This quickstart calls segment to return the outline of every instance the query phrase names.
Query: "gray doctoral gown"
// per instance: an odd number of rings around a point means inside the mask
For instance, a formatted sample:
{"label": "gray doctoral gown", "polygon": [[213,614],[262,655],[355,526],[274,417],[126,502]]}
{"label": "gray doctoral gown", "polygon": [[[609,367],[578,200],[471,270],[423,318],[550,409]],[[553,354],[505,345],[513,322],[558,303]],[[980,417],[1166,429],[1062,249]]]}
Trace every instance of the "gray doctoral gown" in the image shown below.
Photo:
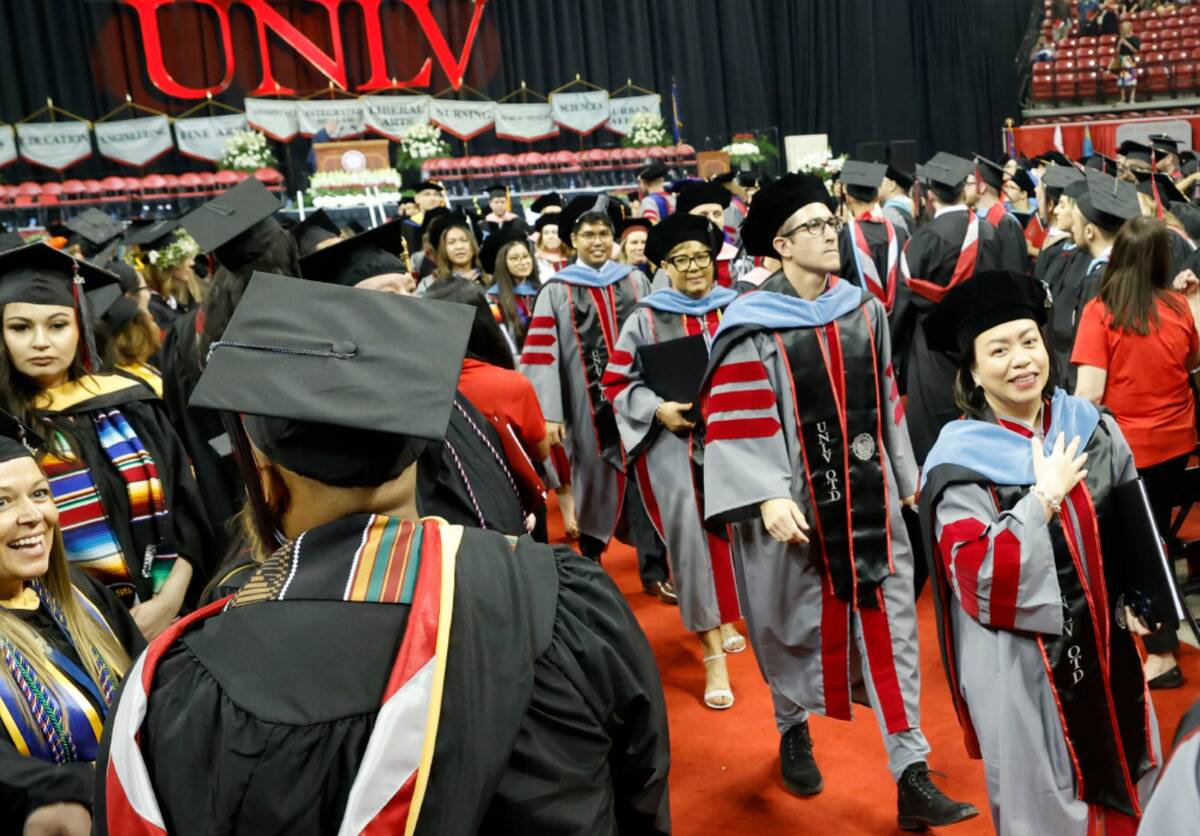
{"label": "gray doctoral gown", "polygon": [[[1038,634],[1057,636],[1064,634],[1064,611],[1050,533],[1041,501],[1028,493],[1010,510],[999,514],[993,494],[980,483],[955,483],[946,488],[936,509],[935,538],[944,545],[953,542],[954,559],[969,545],[953,534],[944,542],[947,525],[978,522],[980,531],[974,541],[986,543],[972,589],[960,587],[961,569],[946,572],[954,595],[950,611],[960,695],[966,704],[984,762],[993,824],[999,836],[1083,836],[1094,833],[1098,808],[1076,798],[1075,775],[1054,688],[1050,684]],[[1113,418],[1102,416],[1113,440],[1111,485],[1137,478],[1132,456]],[[996,543],[1019,543],[1019,564],[1014,602],[998,603],[1001,589],[1009,589],[995,563]],[[1136,786],[1143,806],[1148,799],[1158,770],[1152,768]],[[1150,705],[1150,736],[1156,761],[1162,763],[1157,723]],[[978,613],[974,618],[963,606],[964,597]]]}
{"label": "gray doctoral gown", "polygon": [[[804,720],[809,712],[850,720],[847,673],[860,670],[888,752],[888,768],[897,779],[908,765],[925,760],[930,749],[919,726],[920,679],[913,585],[913,558],[899,500],[915,494],[917,471],[891,364],[891,343],[884,306],[873,295],[863,303],[871,328],[882,402],[881,426],[893,573],[881,584],[883,611],[855,608],[846,621],[847,603],[833,595],[821,559],[808,545],[776,542],[762,523],[758,506],[763,500],[790,496],[813,525],[813,502],[804,456],[815,461],[816,451],[804,452],[798,431],[797,410],[792,373],[779,343],[790,331],[754,331],[731,346],[712,375],[708,398],[704,473],[705,519],[731,522],[735,570],[748,631],[760,667],[771,688],[780,733]],[[782,273],[778,271],[756,291],[796,295]],[[848,647],[850,665],[828,664]],[[715,405],[722,395],[731,408],[719,410]]]}
{"label": "gray doctoral gown", "polygon": [[720,323],[720,309],[714,309],[700,318],[652,309],[644,302],[625,323],[605,376],[607,393],[615,407],[617,423],[648,514],[666,547],[679,600],[680,615],[686,630],[704,632],[740,618],[728,542],[704,529],[699,486],[694,483],[691,455],[691,435],[677,436],[656,423],[655,412],[663,400],[644,381],[638,349],[643,346],[703,333],[710,339]]}
{"label": "gray doctoral gown", "polygon": [[[564,447],[570,462],[570,476],[580,532],[607,543],[617,523],[623,495],[623,455],[619,449],[606,460],[597,421],[604,421],[603,412],[609,404],[592,402],[585,363],[594,363],[596,380],[594,390],[600,399],[599,382],[624,321],[633,311],[639,299],[649,293],[648,280],[638,269],[604,288],[592,288],[568,283],[556,276],[544,285],[536,300],[521,359],[521,370],[534,385],[546,421],[566,424]],[[598,337],[590,342],[576,327],[577,320],[593,324]],[[576,264],[567,269],[589,269]]]}

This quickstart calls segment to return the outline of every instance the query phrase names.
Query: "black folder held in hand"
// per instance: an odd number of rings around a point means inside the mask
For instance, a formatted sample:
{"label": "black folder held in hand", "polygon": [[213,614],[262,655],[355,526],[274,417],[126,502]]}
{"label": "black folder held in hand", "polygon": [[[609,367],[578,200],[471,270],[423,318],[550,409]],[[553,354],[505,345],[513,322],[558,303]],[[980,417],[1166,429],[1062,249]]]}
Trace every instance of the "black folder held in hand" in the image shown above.
{"label": "black folder held in hand", "polygon": [[693,404],[693,409],[684,414],[691,421],[697,420],[698,411],[696,402],[708,362],[708,347],[702,334],[640,346],[638,352],[644,380],[651,390],[666,401]]}
{"label": "black folder held in hand", "polygon": [[1116,485],[1110,493],[1111,506],[1108,513],[1104,533],[1104,560],[1109,599],[1114,605],[1122,594],[1127,602],[1144,601],[1149,607],[1151,619],[1173,630],[1183,618],[1174,572],[1157,529],[1143,481],[1139,478]]}

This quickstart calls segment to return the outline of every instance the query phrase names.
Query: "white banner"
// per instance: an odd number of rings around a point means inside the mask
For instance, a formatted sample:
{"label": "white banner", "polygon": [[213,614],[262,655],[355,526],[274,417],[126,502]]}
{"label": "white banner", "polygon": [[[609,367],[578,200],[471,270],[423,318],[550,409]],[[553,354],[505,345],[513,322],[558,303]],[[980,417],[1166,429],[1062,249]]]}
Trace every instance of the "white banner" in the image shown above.
{"label": "white banner", "polygon": [[613,132],[623,135],[627,134],[633,117],[642,113],[648,113],[657,116],[661,116],[661,96],[657,94],[649,94],[636,96],[616,98],[611,98],[609,102],[609,116],[606,127]]}
{"label": "white banner", "polygon": [[342,139],[359,135],[364,132],[364,106],[360,99],[333,99],[331,100],[309,100],[296,102],[299,133],[310,137],[323,129],[328,133],[331,139]]}
{"label": "white banner", "polygon": [[174,122],[177,145],[181,153],[193,158],[216,162],[224,155],[226,143],[229,137],[247,127],[247,119],[245,114],[240,113],[209,117],[202,117],[179,119]]}
{"label": "white banner", "polygon": [[0,166],[4,166],[14,162],[17,156],[17,151],[14,131],[12,125],[0,125]]}
{"label": "white banner", "polygon": [[427,95],[380,95],[361,97],[365,111],[365,127],[393,141],[399,141],[404,133],[415,126],[429,123],[431,97]]}
{"label": "white banner", "polygon": [[511,104],[497,104],[495,108],[495,133],[498,138],[531,142],[559,135],[559,128],[554,122],[551,108],[548,103],[513,103]]}
{"label": "white banner", "polygon": [[98,149],[101,155],[117,162],[136,167],[143,166],[174,148],[168,118],[164,115],[117,121],[96,123],[94,127]]}
{"label": "white banner", "polygon": [[589,134],[605,124],[609,117],[609,94],[605,89],[585,92],[555,93],[550,95],[550,103],[552,107],[555,121],[564,128],[583,135]]}
{"label": "white banner", "polygon": [[495,103],[490,101],[468,101],[434,98],[431,102],[430,119],[448,133],[464,141],[472,139],[487,130],[494,122]]}
{"label": "white banner", "polygon": [[26,161],[57,170],[61,170],[92,155],[90,126],[86,121],[71,120],[62,122],[28,123],[15,125],[21,155]]}
{"label": "white banner", "polygon": [[295,101],[288,100],[246,98],[244,103],[248,124],[276,141],[290,141],[299,132]]}

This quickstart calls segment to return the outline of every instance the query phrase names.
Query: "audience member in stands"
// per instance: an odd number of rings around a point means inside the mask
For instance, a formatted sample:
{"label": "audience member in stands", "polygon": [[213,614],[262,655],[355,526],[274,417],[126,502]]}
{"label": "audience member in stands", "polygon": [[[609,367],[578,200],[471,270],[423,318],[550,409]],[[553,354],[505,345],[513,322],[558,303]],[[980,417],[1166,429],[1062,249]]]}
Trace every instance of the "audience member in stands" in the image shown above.
{"label": "audience member in stands", "polygon": [[1136,99],[1136,93],[1140,47],[1141,43],[1140,38],[1133,34],[1133,22],[1127,19],[1122,21],[1119,30],[1117,70],[1117,82],[1120,96],[1119,103],[1134,103]]}
{"label": "audience member in stands", "polygon": [[[1172,508],[1176,507],[1188,460],[1198,441],[1195,420],[1196,402],[1188,371],[1200,364],[1200,345],[1196,321],[1187,298],[1172,288],[1169,232],[1158,219],[1142,217],[1127,222],[1114,240],[1111,257],[1096,297],[1084,306],[1071,359],[1078,367],[1075,395],[1105,406],[1112,414],[1130,446],[1138,473],[1145,483],[1159,532],[1168,532]],[[1174,631],[1166,629],[1145,637],[1145,674],[1150,688],[1175,688],[1183,684],[1183,677],[1173,654],[1179,643]],[[1200,306],[1200,293],[1192,293]]]}
{"label": "audience member in stands", "polygon": [[1113,35],[1118,34],[1120,22],[1120,15],[1118,9],[1118,4],[1114,0],[1110,0],[1102,5],[1097,17],[1097,25],[1100,35]]}

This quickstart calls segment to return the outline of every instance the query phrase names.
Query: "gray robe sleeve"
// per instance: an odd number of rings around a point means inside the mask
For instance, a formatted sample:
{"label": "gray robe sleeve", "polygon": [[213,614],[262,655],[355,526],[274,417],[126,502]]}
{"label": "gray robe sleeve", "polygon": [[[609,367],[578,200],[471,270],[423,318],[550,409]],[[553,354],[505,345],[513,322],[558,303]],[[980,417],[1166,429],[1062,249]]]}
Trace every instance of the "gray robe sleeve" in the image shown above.
{"label": "gray robe sleeve", "polygon": [[881,370],[882,377],[880,381],[883,415],[883,442],[896,479],[897,499],[904,499],[914,495],[917,488],[917,465],[908,431],[895,370],[892,361],[892,344],[886,312],[881,302],[873,298],[868,301],[868,313],[874,332],[877,368]]}
{"label": "gray robe sleeve", "polygon": [[559,316],[569,316],[570,312],[564,309],[560,311],[558,302],[563,298],[562,289],[557,283],[551,283],[537,297],[527,333],[519,369],[533,384],[546,422],[564,423],[565,415],[561,383],[560,362],[561,353],[558,335]]}
{"label": "gray robe sleeve", "polygon": [[639,309],[626,322],[621,331],[617,344],[604,375],[606,397],[613,403],[622,443],[631,459],[652,439],[656,424],[655,412],[663,400],[643,381],[638,347],[655,343],[648,324],[648,315],[644,309]]}
{"label": "gray robe sleeve", "polygon": [[750,520],[758,516],[758,505],[764,500],[776,498],[795,498],[791,478],[791,456],[785,436],[777,394],[780,388],[767,371],[775,364],[775,342],[750,336],[742,339],[729,350],[712,376],[711,385],[703,407],[706,428],[704,468],[705,519],[712,522],[729,523]]}

